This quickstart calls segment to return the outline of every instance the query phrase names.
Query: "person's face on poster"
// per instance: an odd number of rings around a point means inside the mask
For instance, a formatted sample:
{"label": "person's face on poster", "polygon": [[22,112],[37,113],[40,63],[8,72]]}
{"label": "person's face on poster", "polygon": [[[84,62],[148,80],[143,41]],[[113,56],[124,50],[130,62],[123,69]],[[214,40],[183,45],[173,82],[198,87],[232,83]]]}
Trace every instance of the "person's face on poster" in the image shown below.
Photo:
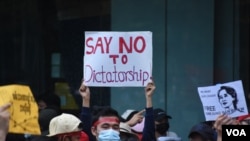
{"label": "person's face on poster", "polygon": [[219,92],[218,99],[219,97],[219,101],[223,108],[228,108],[232,106],[233,106],[233,104],[234,98],[224,90],[222,90]]}

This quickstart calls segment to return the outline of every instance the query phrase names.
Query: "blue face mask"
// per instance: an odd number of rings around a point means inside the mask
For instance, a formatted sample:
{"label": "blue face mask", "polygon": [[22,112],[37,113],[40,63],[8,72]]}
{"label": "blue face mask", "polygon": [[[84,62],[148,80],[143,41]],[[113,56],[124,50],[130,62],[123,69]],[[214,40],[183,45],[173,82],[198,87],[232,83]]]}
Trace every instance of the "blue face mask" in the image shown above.
{"label": "blue face mask", "polygon": [[98,141],[120,141],[120,139],[119,132],[112,129],[107,129],[109,130],[103,130],[99,133],[98,137]]}

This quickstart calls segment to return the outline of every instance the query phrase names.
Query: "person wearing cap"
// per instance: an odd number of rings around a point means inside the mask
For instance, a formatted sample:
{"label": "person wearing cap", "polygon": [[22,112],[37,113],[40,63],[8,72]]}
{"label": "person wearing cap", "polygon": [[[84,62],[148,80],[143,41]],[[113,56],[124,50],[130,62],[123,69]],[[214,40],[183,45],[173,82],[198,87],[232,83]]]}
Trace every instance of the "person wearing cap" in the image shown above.
{"label": "person wearing cap", "polygon": [[202,122],[200,123],[199,123],[193,126],[190,131],[188,137],[190,141],[216,141],[216,136],[215,132],[212,127]]}
{"label": "person wearing cap", "polygon": [[145,120],[143,113],[145,112],[145,109],[144,109],[140,111],[139,111],[132,109],[127,109],[121,116],[122,122],[123,122],[130,127],[132,133],[137,135],[140,140],[142,139],[142,136],[144,124],[144,120]]}
{"label": "person wearing cap", "polygon": [[[64,113],[61,114],[51,119],[49,126],[49,133],[47,136],[51,138],[51,140],[58,141],[82,141],[80,140],[88,141],[88,136],[83,136],[84,132],[82,132],[82,123],[79,118],[78,118],[72,114]],[[85,139],[82,138],[86,137],[85,138]]]}
{"label": "person wearing cap", "polygon": [[172,119],[172,117],[166,114],[166,113],[163,109],[159,108],[155,108],[157,109],[154,109],[154,113],[155,129],[155,135],[157,139],[157,141],[181,141],[181,138],[177,136],[177,134],[173,132],[169,131],[169,119]]}
{"label": "person wearing cap", "polygon": [[[137,114],[139,111],[132,109],[127,109],[121,116],[121,118],[122,122],[126,122],[126,123],[130,124],[134,124],[134,121],[136,123],[142,120],[143,116],[142,114]],[[133,116],[136,115],[138,116]],[[131,122],[133,123],[128,123]],[[145,111],[144,109],[143,111]],[[133,126],[135,125],[131,125]]]}

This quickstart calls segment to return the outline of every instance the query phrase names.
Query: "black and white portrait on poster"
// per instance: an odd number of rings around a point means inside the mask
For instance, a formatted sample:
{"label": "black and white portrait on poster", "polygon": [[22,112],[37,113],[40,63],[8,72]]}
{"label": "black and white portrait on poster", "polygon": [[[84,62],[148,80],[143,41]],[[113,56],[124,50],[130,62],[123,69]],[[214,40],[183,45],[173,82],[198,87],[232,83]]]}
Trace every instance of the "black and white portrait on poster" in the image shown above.
{"label": "black and white portrait on poster", "polygon": [[218,84],[213,86],[202,87],[198,87],[198,92],[202,103],[206,121],[214,120],[221,114],[225,114],[230,116],[231,117],[235,117],[248,114],[247,104],[246,103],[244,91],[241,80],[237,80],[239,81],[230,82],[222,84]]}

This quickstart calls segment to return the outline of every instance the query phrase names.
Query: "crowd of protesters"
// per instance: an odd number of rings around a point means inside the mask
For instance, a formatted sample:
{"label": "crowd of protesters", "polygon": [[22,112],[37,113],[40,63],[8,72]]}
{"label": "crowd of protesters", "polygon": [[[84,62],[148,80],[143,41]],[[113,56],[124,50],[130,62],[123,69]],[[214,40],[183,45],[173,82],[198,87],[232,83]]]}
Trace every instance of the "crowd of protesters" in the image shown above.
{"label": "crowd of protesters", "polygon": [[[153,108],[153,104],[152,100],[154,92],[156,88],[154,82],[149,82],[145,88],[145,109],[141,110],[136,110],[130,107],[121,115],[113,108],[109,106],[98,106],[90,107],[91,92],[89,87],[82,82],[79,89],[79,92],[82,98],[82,103],[81,112],[78,117],[69,113],[62,113],[60,110],[60,100],[55,97],[47,99],[49,98],[42,97],[38,100],[39,112],[39,123],[42,135],[36,136],[30,136],[29,141],[180,141],[183,139],[176,133],[169,130],[170,126],[169,121],[172,117],[166,113],[163,109],[157,108]],[[207,122],[206,121],[198,123],[191,127],[187,138],[191,141],[222,141],[222,125],[250,125],[250,115],[241,116],[236,118],[232,118],[226,115],[219,115],[215,121]],[[12,104],[5,104],[0,107],[0,141],[5,141],[7,137],[10,117],[8,110]]]}

